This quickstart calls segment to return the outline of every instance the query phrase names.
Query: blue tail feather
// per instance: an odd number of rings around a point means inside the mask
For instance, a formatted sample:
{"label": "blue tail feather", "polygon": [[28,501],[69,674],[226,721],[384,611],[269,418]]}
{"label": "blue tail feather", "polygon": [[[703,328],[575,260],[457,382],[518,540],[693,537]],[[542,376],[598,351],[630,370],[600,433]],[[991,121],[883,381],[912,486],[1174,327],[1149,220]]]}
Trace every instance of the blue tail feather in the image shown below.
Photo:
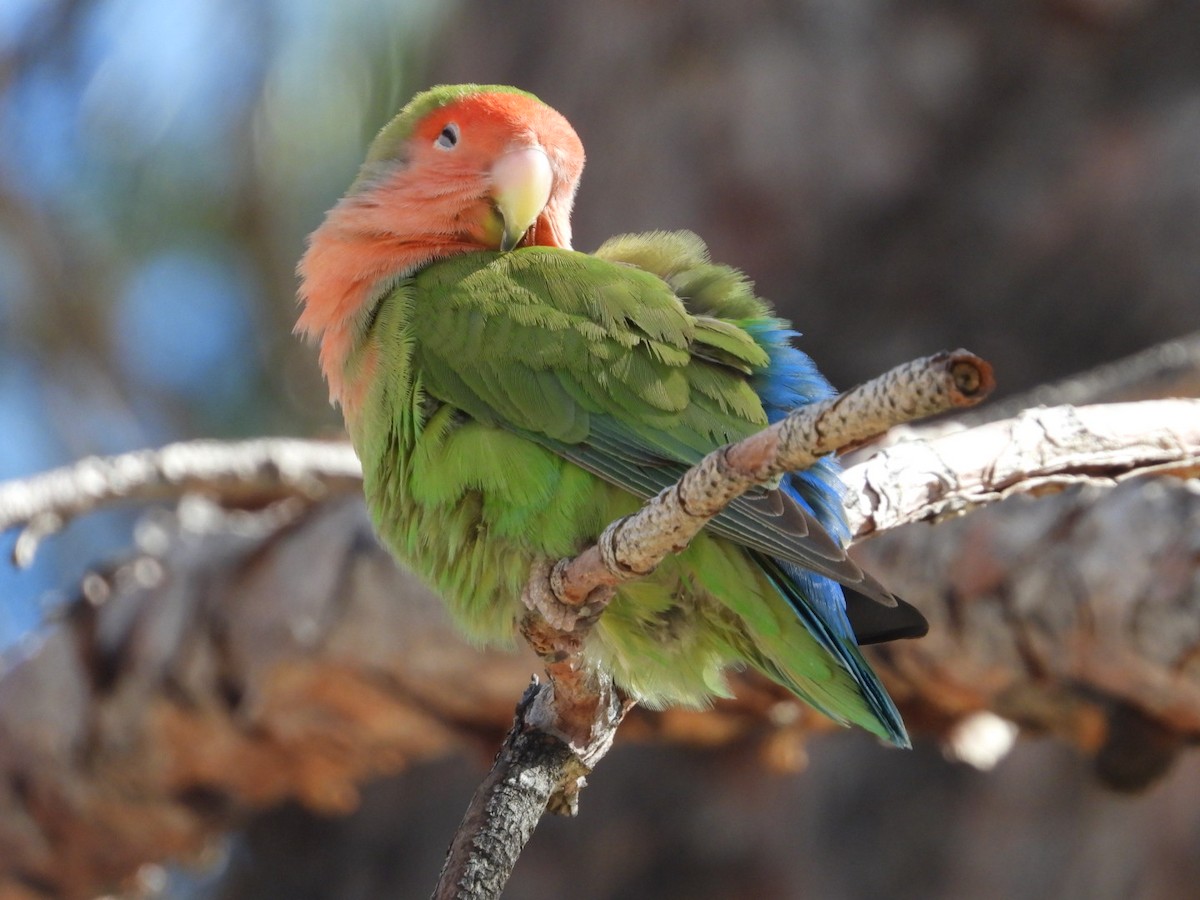
{"label": "blue tail feather", "polygon": [[883,727],[891,743],[903,748],[911,747],[911,743],[899,712],[876,674],[862,657],[845,614],[841,588],[836,582],[788,563],[775,560],[757,553],[751,554],[780,593],[788,602],[809,632],[853,678],[867,704]]}
{"label": "blue tail feather", "polygon": [[[816,640],[851,674],[867,703],[895,745],[906,747],[911,744],[897,709],[878,678],[861,655],[847,615],[844,593],[839,583],[788,562],[754,553],[755,559]],[[754,374],[752,384],[762,401],[769,422],[777,422],[797,407],[835,396],[835,392],[808,355],[792,346],[791,339],[799,335],[781,319],[762,319],[740,323],[769,354],[770,365]],[[848,543],[849,535],[842,498],[844,493],[837,461],[825,457],[808,469],[783,477],[779,488],[808,509],[839,543]]]}

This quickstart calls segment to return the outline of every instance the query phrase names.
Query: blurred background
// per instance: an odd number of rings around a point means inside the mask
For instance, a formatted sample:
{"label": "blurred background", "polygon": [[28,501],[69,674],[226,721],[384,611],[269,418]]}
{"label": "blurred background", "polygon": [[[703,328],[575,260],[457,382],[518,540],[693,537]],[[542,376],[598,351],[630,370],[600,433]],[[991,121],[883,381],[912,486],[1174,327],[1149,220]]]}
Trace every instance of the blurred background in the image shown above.
{"label": "blurred background", "polygon": [[[442,0],[3,0],[0,4],[0,479],[17,477],[80,458],[194,437],[337,434],[341,420],[327,405],[312,351],[293,339],[295,268],[306,235],[351,181],[369,138],[413,92],[436,82],[507,82],[534,91],[574,122],[590,155],[574,218],[577,247],[589,249],[621,230],[693,228],[718,259],[741,267],[805,334],[802,344],[840,387],[941,347],[967,346],[995,363],[1002,393],[1017,392],[1200,328],[1200,5],[1181,0],[1031,0],[1009,4],[923,0],[745,0],[738,2],[540,0],[511,4]],[[1108,794],[1067,748],[1029,740],[990,774],[945,762],[935,746],[891,754],[849,733],[814,741],[805,774],[765,775],[755,756],[642,747],[618,749],[591,781],[579,822],[546,822],[518,867],[508,897],[1192,897],[1200,879],[1200,765],[1190,757],[1143,797]],[[426,894],[484,760],[460,758],[375,785],[351,820],[317,820],[297,809],[274,810],[216,852],[207,869],[170,874],[166,896],[394,898]],[[28,572],[0,565],[0,646],[18,644],[88,567],[128,546],[132,512],[87,516],[46,544]]]}

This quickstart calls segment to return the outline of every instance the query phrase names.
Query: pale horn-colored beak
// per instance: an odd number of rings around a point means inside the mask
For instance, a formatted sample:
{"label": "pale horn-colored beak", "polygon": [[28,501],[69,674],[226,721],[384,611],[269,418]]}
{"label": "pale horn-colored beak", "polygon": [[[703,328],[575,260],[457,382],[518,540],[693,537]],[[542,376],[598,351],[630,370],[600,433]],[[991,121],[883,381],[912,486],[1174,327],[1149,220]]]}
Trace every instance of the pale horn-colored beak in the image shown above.
{"label": "pale horn-colored beak", "polygon": [[553,172],[546,153],[539,147],[529,147],[504,153],[492,167],[493,199],[503,221],[503,234],[500,249],[506,252],[516,247],[544,209],[550,197],[553,184]]}

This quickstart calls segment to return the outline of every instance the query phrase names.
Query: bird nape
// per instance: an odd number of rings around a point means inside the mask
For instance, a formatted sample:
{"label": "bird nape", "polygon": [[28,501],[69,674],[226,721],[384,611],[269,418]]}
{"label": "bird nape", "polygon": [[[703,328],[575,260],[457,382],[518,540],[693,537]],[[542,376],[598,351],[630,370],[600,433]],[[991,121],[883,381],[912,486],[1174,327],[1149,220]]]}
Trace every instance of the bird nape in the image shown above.
{"label": "bird nape", "polygon": [[[320,343],[320,364],[363,465],[366,500],[378,533],[396,556],[440,593],[457,624],[475,641],[511,641],[522,610],[520,595],[534,562],[573,555],[594,541],[608,522],[633,511],[714,448],[750,435],[795,407],[831,396],[833,390],[740,271],[710,261],[704,243],[690,232],[619,235],[588,255],[571,249],[570,213],[585,159],[582,144],[567,120],[529,93],[502,86],[461,85],[432,88],[413,99],[377,136],[354,183],[313,234],[302,261],[298,331]],[[586,655],[633,698],[652,707],[701,705],[728,694],[727,670],[751,666],[840,723],[854,723],[898,746],[909,745],[902,720],[880,681],[859,652],[859,643],[923,635],[926,621],[849,559],[838,467],[827,459],[735,501],[688,546],[645,578],[622,585],[587,640]]]}

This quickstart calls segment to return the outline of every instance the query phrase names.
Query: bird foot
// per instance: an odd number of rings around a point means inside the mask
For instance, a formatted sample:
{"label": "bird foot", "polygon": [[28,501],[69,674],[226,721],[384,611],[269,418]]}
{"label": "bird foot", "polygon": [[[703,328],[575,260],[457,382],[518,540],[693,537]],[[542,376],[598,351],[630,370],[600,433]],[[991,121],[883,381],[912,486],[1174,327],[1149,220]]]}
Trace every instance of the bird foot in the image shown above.
{"label": "bird foot", "polygon": [[527,609],[537,612],[555,629],[568,633],[578,629],[585,630],[591,626],[615,594],[615,588],[603,587],[593,590],[581,605],[572,604],[560,600],[561,577],[556,565],[545,561],[538,561],[533,565],[530,577],[522,593],[522,600]]}

